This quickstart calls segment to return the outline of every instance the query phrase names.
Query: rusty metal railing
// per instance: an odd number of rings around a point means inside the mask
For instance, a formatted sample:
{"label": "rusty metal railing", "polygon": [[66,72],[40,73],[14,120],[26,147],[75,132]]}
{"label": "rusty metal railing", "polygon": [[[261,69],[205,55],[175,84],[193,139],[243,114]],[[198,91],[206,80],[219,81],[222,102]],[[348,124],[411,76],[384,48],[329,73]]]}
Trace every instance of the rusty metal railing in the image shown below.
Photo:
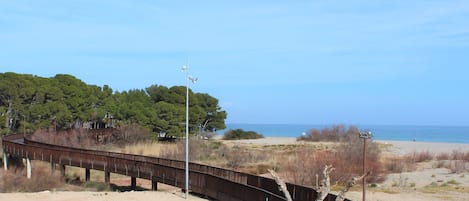
{"label": "rusty metal railing", "polygon": [[[151,180],[152,181],[166,184],[180,188],[185,188],[184,181],[184,170],[185,166],[184,161],[112,152],[67,147],[34,141],[27,137],[23,139],[23,135],[11,135],[3,137],[3,148],[5,152],[14,157],[28,158],[32,160],[40,160],[58,164],[98,170]],[[238,200],[281,201],[286,200],[273,179],[258,176],[226,169],[194,163],[189,163],[190,176],[189,189],[193,192],[219,200]],[[294,201],[306,201],[315,200],[317,193],[314,189],[308,187],[287,183],[287,187]],[[335,200],[335,195],[330,194],[325,200]]]}

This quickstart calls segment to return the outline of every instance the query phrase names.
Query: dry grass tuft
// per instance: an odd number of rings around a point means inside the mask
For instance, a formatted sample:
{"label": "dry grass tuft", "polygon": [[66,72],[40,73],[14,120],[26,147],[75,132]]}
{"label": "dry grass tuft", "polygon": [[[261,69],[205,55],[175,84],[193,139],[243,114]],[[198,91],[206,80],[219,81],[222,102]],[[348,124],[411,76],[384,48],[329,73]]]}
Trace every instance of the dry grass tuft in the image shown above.
{"label": "dry grass tuft", "polygon": [[37,165],[33,168],[31,180],[26,178],[26,171],[22,168],[12,168],[8,171],[0,170],[0,192],[4,193],[13,192],[38,192],[62,187],[66,184],[58,174],[50,175],[50,166],[49,168],[43,165]]}
{"label": "dry grass tuft", "polygon": [[386,170],[390,173],[397,173],[408,172],[416,170],[416,163],[412,160],[410,160],[410,157],[390,157],[386,159],[384,163]]}
{"label": "dry grass tuft", "polygon": [[422,151],[420,152],[414,152],[406,156],[408,159],[409,160],[415,163],[426,162],[430,161],[434,159],[434,155],[428,151]]}
{"label": "dry grass tuft", "polygon": [[[293,155],[286,157],[286,162],[282,164],[280,172],[286,179],[294,183],[310,186],[315,186],[317,180],[323,180],[321,173],[325,165],[332,165],[335,169],[331,175],[331,184],[346,184],[352,177],[362,175],[363,154],[363,140],[359,139],[357,134],[349,136],[349,140],[341,143],[333,150],[323,150],[319,151],[312,148],[305,147],[304,149],[298,151]],[[367,181],[371,183],[378,183],[384,181],[386,176],[383,166],[380,161],[380,149],[377,143],[369,140],[367,151],[367,171],[372,171],[371,175],[367,177]]]}
{"label": "dry grass tuft", "polygon": [[132,144],[128,144],[124,146],[124,147],[120,149],[120,152],[131,154],[160,157],[164,155],[169,152],[173,152],[177,151],[178,147],[177,144],[171,143],[163,143],[155,141],[146,141],[148,142],[143,142]]}

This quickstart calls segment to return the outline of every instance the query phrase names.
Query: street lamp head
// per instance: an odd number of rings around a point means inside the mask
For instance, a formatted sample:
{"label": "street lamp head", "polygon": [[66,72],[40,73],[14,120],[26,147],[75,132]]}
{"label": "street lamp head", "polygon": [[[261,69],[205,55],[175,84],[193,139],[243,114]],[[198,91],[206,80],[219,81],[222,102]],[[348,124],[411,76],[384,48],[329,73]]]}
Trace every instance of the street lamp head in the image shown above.
{"label": "street lamp head", "polygon": [[360,131],[359,136],[360,138],[371,139],[373,136],[371,132],[369,131]]}
{"label": "street lamp head", "polygon": [[184,65],[183,64],[182,68],[181,68],[183,72],[187,72],[188,70],[188,66]]}
{"label": "street lamp head", "polygon": [[191,80],[191,81],[194,85],[198,80],[198,78],[195,78],[191,76],[189,76],[188,79]]}

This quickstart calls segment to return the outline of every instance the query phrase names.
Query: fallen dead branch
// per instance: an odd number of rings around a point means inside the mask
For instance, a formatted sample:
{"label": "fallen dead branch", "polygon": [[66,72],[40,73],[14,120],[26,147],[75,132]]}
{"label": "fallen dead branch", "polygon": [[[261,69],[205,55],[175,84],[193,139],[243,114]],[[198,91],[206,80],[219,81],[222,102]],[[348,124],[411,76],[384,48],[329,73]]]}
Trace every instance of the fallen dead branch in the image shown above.
{"label": "fallen dead branch", "polygon": [[269,172],[274,178],[276,182],[279,186],[279,190],[283,192],[284,193],[287,200],[288,201],[292,201],[292,198],[290,194],[284,181],[277,175],[275,171],[272,170],[268,170]]}
{"label": "fallen dead branch", "polygon": [[324,178],[321,182],[320,186],[318,190],[318,196],[316,200],[317,201],[322,201],[326,198],[330,191],[330,174],[335,168],[332,167],[332,165],[325,165],[325,167],[323,171],[323,178]]}

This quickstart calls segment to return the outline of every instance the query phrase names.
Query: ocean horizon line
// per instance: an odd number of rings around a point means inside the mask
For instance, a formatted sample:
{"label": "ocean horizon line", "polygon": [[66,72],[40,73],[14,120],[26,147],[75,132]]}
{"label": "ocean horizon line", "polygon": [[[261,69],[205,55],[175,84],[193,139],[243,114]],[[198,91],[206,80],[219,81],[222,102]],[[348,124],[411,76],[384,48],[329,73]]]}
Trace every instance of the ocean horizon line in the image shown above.
{"label": "ocean horizon line", "polygon": [[469,125],[451,125],[447,124],[443,125],[437,124],[434,125],[430,124],[365,124],[335,123],[285,123],[235,123],[231,122],[229,123],[224,123],[227,125],[296,125],[321,126],[331,126],[344,125],[348,127],[349,126],[358,126],[356,127],[363,126],[412,126],[431,127],[465,127],[469,128]]}
{"label": "ocean horizon line", "polygon": [[373,134],[373,139],[378,140],[414,141],[429,142],[437,142],[458,143],[469,144],[469,126],[442,126],[432,125],[428,126],[414,125],[371,125],[325,124],[260,124],[250,123],[246,124],[238,123],[227,123],[227,128],[216,132],[222,135],[228,130],[241,129],[248,131],[254,131],[267,137],[299,137],[308,133],[312,129],[316,129],[320,130],[326,128],[331,128],[332,126],[343,125],[347,128],[351,126],[355,126],[361,130],[370,130]]}

